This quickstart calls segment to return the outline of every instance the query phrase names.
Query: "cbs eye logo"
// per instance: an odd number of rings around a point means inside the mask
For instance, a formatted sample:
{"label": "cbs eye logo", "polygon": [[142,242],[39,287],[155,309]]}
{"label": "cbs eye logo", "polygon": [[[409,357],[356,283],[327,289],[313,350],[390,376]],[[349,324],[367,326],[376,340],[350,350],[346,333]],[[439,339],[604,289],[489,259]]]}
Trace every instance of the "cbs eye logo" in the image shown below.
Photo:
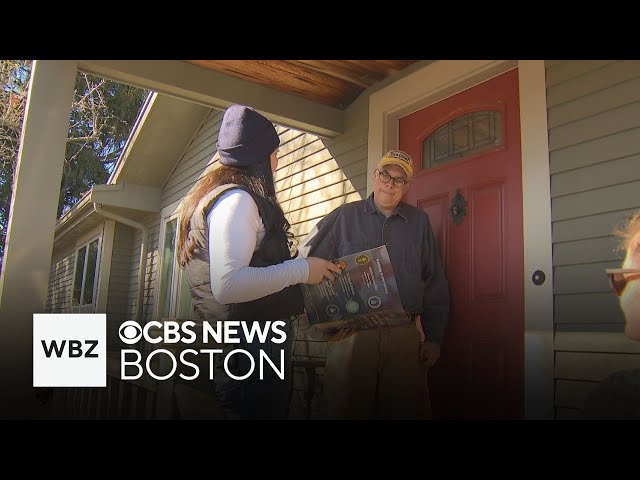
{"label": "cbs eye logo", "polygon": [[119,335],[122,342],[128,345],[132,345],[136,343],[141,339],[142,335],[142,329],[138,323],[132,320],[123,322],[119,329]]}

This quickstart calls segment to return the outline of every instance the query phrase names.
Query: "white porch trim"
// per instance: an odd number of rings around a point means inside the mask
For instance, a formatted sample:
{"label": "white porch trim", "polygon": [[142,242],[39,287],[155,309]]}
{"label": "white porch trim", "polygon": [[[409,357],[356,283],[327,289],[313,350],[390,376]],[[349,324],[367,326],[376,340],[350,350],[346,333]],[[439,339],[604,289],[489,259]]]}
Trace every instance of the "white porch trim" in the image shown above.
{"label": "white porch trim", "polygon": [[161,189],[156,187],[152,187],[127,183],[108,184],[94,185],[91,189],[89,202],[101,204],[105,206],[126,208],[155,213],[161,211]]}
{"label": "white porch trim", "polygon": [[[368,194],[372,188],[372,173],[385,150],[397,147],[400,118],[518,66],[522,152],[524,247],[525,375],[525,417],[531,419],[553,419],[554,387],[553,310],[549,162],[546,110],[546,93],[544,61],[489,61],[483,60],[434,62],[415,72],[372,94],[369,102],[368,175]],[[547,281],[541,286],[534,286],[530,278],[536,269],[546,273]]]}
{"label": "white porch trim", "polygon": [[76,62],[46,60],[33,62],[13,193],[0,285],[0,382],[2,386],[0,400],[0,418],[30,418],[32,406],[32,358],[33,314],[45,311],[56,218],[71,108],[77,71]]}
{"label": "white porch trim", "polygon": [[[524,261],[525,321],[525,416],[530,419],[554,419],[554,364],[553,285],[551,203],[545,71],[544,61],[518,61],[519,77],[523,196]],[[537,287],[532,281],[533,273],[539,269],[546,274],[546,281]]]}
{"label": "white porch trim", "polygon": [[133,85],[210,107],[224,109],[235,103],[250,105],[262,113],[275,123],[311,133],[323,137],[334,137],[344,132],[344,112],[335,108],[318,104],[297,96],[254,84],[248,81],[211,71],[201,67],[176,60],[79,60],[78,65],[80,70],[116,81]]}

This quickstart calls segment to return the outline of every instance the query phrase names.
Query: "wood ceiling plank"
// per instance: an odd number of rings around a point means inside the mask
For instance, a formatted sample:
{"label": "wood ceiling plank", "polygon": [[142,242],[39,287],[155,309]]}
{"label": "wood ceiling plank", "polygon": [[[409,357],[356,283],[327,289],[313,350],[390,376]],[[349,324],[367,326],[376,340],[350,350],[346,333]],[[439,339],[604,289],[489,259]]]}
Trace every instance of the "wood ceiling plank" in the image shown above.
{"label": "wood ceiling plank", "polygon": [[380,75],[385,78],[405,68],[415,62],[415,60],[344,60],[346,65],[355,65]]}
{"label": "wood ceiling plank", "polygon": [[290,64],[285,61],[273,60],[192,60],[188,62],[199,66],[247,80],[272,88],[303,96],[308,99],[339,108],[341,104],[346,106],[344,99],[352,96],[357,88],[343,80],[337,79],[321,73],[302,68],[296,65]]}
{"label": "wood ceiling plank", "polygon": [[186,62],[205,68],[249,81],[278,90],[298,95],[310,100],[344,110],[349,105],[367,88],[415,62],[414,60],[187,60]]}
{"label": "wood ceiling plank", "polygon": [[323,72],[336,78],[340,78],[361,88],[366,89],[382,77],[377,74],[374,79],[369,70],[355,66],[345,65],[343,61],[319,60],[288,60],[289,63],[300,65],[310,69]]}

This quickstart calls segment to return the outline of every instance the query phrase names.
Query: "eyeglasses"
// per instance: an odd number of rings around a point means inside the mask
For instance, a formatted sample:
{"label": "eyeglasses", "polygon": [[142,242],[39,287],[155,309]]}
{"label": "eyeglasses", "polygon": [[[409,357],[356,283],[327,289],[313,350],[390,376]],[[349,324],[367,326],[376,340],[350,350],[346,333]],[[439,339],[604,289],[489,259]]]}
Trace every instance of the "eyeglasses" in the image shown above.
{"label": "eyeglasses", "polygon": [[376,170],[381,181],[386,184],[391,180],[393,180],[393,185],[400,188],[404,186],[410,182],[406,178],[402,177],[393,177],[387,172],[383,170]]}
{"label": "eyeglasses", "polygon": [[615,268],[611,269],[606,269],[609,281],[611,287],[618,297],[621,296],[628,282],[640,278],[640,269],[626,268]]}

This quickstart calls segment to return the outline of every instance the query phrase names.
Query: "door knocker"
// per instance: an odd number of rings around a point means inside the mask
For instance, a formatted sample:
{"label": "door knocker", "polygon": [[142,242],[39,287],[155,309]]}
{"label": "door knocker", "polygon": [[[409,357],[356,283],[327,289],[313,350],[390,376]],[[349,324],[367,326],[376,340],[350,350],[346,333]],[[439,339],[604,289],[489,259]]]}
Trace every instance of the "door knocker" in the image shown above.
{"label": "door knocker", "polygon": [[466,202],[459,188],[456,193],[451,202],[450,211],[450,216],[453,223],[457,224],[461,223],[466,213]]}

